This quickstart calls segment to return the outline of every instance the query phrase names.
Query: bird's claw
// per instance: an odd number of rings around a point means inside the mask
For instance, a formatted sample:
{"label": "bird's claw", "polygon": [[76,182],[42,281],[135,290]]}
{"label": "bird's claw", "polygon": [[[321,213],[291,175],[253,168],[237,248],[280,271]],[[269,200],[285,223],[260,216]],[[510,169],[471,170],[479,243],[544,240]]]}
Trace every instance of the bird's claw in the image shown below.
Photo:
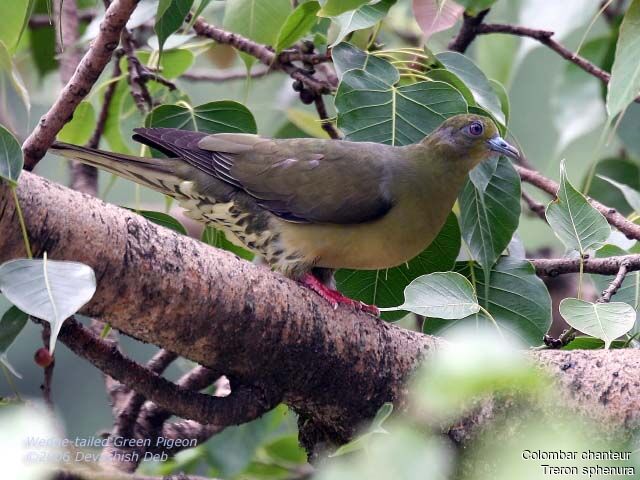
{"label": "bird's claw", "polygon": [[360,301],[354,300],[345,296],[339,292],[328,287],[312,274],[307,274],[299,280],[303,285],[312,290],[329,302],[335,311],[340,304],[348,306],[357,311],[361,311],[368,314],[378,317],[380,314],[379,309],[374,305],[369,305]]}

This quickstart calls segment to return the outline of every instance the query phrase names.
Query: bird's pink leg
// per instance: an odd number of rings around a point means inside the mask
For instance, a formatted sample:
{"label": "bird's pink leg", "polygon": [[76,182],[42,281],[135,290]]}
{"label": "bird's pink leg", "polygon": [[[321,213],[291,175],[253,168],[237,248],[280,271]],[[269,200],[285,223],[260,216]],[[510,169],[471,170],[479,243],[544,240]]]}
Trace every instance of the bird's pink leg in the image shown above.
{"label": "bird's pink leg", "polygon": [[350,307],[378,317],[380,313],[378,309],[375,305],[369,305],[359,301],[351,299],[345,296],[338,291],[330,288],[325,285],[316,277],[312,273],[307,273],[299,280],[301,284],[314,291],[330,303],[335,310],[340,304],[346,305]]}

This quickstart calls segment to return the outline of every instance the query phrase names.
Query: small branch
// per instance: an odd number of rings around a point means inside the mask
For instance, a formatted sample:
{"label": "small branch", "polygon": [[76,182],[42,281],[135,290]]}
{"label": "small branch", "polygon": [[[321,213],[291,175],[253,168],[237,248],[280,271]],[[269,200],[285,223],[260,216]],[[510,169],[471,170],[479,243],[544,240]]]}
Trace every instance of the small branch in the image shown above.
{"label": "small branch", "polygon": [[[317,94],[327,94],[332,92],[333,88],[328,82],[321,81],[308,74],[304,69],[295,66],[291,63],[286,61],[280,61],[277,56],[270,48],[265,45],[257,43],[249,39],[235,33],[229,32],[207,23],[202,18],[198,18],[193,25],[194,30],[198,35],[209,38],[219,43],[231,45],[235,48],[254,57],[262,63],[275,70],[282,70],[296,80],[300,81]],[[295,60],[304,60],[300,57]]]}
{"label": "small branch", "polygon": [[[631,254],[629,255],[617,256],[602,258],[585,258],[583,261],[584,273],[592,273],[604,275],[617,275],[622,264],[626,262],[626,271],[636,271],[640,270],[640,254]],[[554,259],[538,258],[529,260],[535,268],[538,275],[554,277],[562,274],[577,273],[580,271],[580,259],[574,259],[560,258]]]}
{"label": "small branch", "polygon": [[94,131],[90,139],[87,144],[87,147],[92,148],[98,148],[100,141],[105,129],[111,103],[118,83],[116,80],[122,73],[120,66],[120,59],[124,52],[121,49],[116,51],[114,58],[114,65],[111,77],[111,82],[106,88],[103,98],[102,105]]}
{"label": "small branch", "polygon": [[[52,386],[55,363],[55,356],[52,362],[48,366],[44,368],[44,380],[41,386],[44,401],[49,408],[54,409],[54,404],[52,396]],[[51,329],[49,323],[44,323],[41,334],[44,348],[49,349]]]}
{"label": "small branch", "polygon": [[330,138],[335,139],[340,139],[341,137],[333,124],[329,119],[324,101],[322,95],[316,95],[314,99],[314,103],[320,119],[322,128],[328,134]]}
{"label": "small branch", "polygon": [[234,386],[232,395],[223,398],[215,397],[184,389],[163,378],[121,354],[115,347],[99,339],[74,319],[70,318],[65,323],[58,338],[76,354],[86,359],[105,373],[151,400],[155,403],[179,416],[206,424],[233,425],[247,422],[258,417],[276,406],[281,401],[281,393],[265,379],[264,385],[244,385]]}
{"label": "small branch", "polygon": [[631,263],[627,258],[620,263],[619,269],[615,277],[611,282],[609,286],[603,291],[601,297],[597,302],[600,303],[606,303],[610,302],[612,296],[615,295],[620,288],[629,270]]}
{"label": "small branch", "polygon": [[[640,226],[628,220],[614,209],[606,206],[593,199],[589,198],[590,204],[599,211],[607,220],[611,225],[615,227],[629,239],[640,240]],[[522,180],[533,185],[555,197],[559,187],[558,183],[544,176],[537,171],[524,168],[518,165],[514,165]],[[615,272],[611,272],[608,274],[615,274]]]}
{"label": "small branch", "polygon": [[82,59],[70,80],[58,96],[50,109],[40,120],[36,127],[25,141],[22,148],[25,156],[25,169],[32,170],[46,152],[63,126],[71,117],[75,109],[89,92],[110,60],[113,52],[117,47],[119,40],[120,34],[131,14],[137,5],[137,0],[114,0],[106,11],[104,19],[101,24],[99,33]]}
{"label": "small branch", "polygon": [[475,38],[478,33],[478,27],[483,21],[486,16],[489,12],[489,9],[479,12],[477,16],[471,16],[464,12],[463,23],[456,37],[449,43],[448,48],[450,50],[464,53]]}
{"label": "small branch", "polygon": [[122,46],[128,63],[128,73],[127,77],[130,88],[131,94],[140,112],[145,113],[153,107],[153,101],[147,88],[146,83],[142,76],[143,68],[139,60],[135,54],[135,45],[132,37],[129,31],[125,28],[122,32],[121,39]]}
{"label": "small branch", "polygon": [[546,209],[545,205],[539,202],[526,192],[522,191],[521,195],[523,200],[524,200],[530,210],[541,219],[546,222],[546,215],[545,213]]}

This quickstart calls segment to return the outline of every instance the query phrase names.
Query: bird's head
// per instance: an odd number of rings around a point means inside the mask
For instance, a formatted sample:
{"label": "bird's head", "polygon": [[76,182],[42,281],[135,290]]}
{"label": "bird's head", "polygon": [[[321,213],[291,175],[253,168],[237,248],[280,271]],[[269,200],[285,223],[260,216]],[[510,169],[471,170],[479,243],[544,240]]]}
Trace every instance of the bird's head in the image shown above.
{"label": "bird's head", "polygon": [[433,132],[421,142],[429,148],[439,152],[450,161],[462,162],[469,170],[487,158],[497,155],[504,155],[513,159],[519,158],[519,153],[517,149],[505,141],[500,135],[497,127],[491,118],[473,114],[460,114],[447,119]]}

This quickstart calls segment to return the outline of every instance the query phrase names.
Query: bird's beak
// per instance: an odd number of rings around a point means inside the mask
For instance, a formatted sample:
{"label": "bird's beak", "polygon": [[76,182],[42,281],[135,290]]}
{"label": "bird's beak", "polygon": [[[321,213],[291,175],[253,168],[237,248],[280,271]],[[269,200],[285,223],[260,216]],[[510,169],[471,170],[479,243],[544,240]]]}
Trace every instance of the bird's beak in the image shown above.
{"label": "bird's beak", "polygon": [[507,142],[501,137],[498,135],[493,136],[495,137],[490,138],[487,142],[489,149],[498,153],[506,156],[511,158],[515,160],[519,159],[520,155],[519,151],[514,147]]}

